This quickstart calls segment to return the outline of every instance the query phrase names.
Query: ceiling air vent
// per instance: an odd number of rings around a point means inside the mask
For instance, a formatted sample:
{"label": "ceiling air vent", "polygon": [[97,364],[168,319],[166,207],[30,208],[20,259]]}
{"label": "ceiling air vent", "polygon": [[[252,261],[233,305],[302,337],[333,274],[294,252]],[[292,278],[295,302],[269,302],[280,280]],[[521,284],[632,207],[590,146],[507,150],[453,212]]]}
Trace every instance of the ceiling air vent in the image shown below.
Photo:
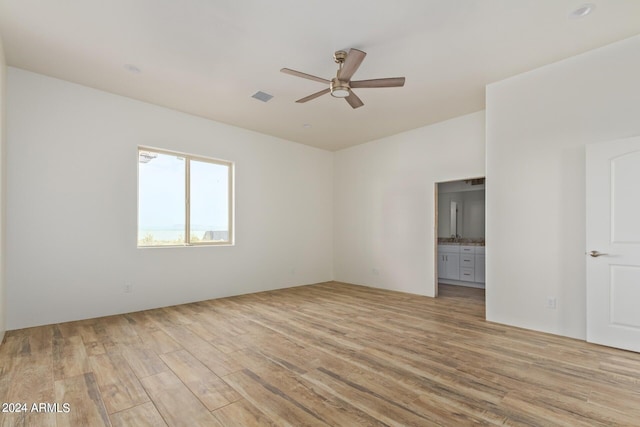
{"label": "ceiling air vent", "polygon": [[485,183],[485,178],[474,178],[476,179],[465,180],[465,183],[472,185],[481,185]]}
{"label": "ceiling air vent", "polygon": [[253,98],[257,99],[263,102],[267,102],[273,98],[273,95],[260,91],[259,91],[252,95],[252,99]]}

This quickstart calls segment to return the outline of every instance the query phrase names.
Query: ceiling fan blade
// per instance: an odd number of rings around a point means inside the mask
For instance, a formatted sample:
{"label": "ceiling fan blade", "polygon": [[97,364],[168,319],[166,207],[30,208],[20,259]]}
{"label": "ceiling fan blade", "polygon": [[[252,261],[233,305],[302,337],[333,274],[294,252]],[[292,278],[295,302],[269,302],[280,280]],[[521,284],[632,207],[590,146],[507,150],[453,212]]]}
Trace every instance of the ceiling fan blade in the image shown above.
{"label": "ceiling fan blade", "polygon": [[330,88],[326,88],[326,89],[320,91],[303,98],[300,99],[295,102],[299,103],[303,103],[314,99],[330,92]]}
{"label": "ceiling fan blade", "polygon": [[280,71],[284,73],[303,78],[316,81],[322,83],[329,84],[330,82],[329,80],[318,77],[290,69],[286,68],[282,68]]}
{"label": "ceiling fan blade", "polygon": [[339,73],[339,79],[343,81],[349,81],[353,75],[357,70],[366,56],[366,53],[357,49],[351,48],[347,54],[346,58],[342,67]]}
{"label": "ceiling fan blade", "polygon": [[405,77],[395,77],[393,78],[386,78],[366,80],[355,81],[351,81],[349,85],[353,88],[369,88],[392,87],[400,87],[404,86],[405,81]]}
{"label": "ceiling fan blade", "polygon": [[358,96],[352,91],[351,90],[349,96],[345,98],[351,107],[355,109],[360,107],[364,105],[364,104]]}

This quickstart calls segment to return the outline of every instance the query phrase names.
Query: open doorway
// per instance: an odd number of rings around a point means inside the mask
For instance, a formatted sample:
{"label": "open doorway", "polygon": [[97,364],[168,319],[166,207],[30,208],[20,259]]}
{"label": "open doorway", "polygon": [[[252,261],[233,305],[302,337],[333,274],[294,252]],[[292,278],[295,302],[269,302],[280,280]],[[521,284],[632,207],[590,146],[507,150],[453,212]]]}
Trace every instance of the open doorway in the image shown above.
{"label": "open doorway", "polygon": [[435,193],[436,201],[435,225],[436,237],[436,297],[439,293],[440,284],[470,288],[485,289],[485,177],[436,183]]}

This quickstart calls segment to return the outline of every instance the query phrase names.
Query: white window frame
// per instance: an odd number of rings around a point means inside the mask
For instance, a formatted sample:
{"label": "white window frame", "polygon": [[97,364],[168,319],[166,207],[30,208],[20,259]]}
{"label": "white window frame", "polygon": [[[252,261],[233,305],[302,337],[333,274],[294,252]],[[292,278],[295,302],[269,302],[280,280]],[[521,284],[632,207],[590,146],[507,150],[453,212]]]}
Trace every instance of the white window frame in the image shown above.
{"label": "white window frame", "polygon": [[[180,244],[148,245],[144,245],[140,244],[139,235],[136,240],[138,248],[188,247],[201,246],[229,246],[234,245],[234,237],[235,233],[234,226],[234,202],[235,198],[234,189],[234,174],[235,164],[231,161],[190,154],[181,152],[145,146],[138,146],[136,159],[138,167],[137,184],[137,200],[138,204],[137,215],[137,224],[136,235],[138,235],[140,229],[139,205],[140,197],[139,193],[140,189],[140,182],[139,161],[141,152],[148,152],[167,155],[183,157],[185,161],[185,234],[184,243]],[[208,163],[226,166],[228,167],[228,241],[205,241],[191,242],[190,221],[190,166],[191,160]]]}

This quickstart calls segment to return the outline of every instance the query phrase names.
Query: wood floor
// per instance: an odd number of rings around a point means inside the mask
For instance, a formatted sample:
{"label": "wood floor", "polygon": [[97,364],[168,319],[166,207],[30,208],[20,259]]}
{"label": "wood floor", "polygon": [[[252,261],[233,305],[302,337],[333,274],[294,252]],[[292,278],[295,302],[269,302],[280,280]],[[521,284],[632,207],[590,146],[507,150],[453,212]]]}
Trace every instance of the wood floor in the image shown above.
{"label": "wood floor", "polygon": [[[583,426],[640,425],[640,354],[605,348],[570,339],[484,322],[484,290],[441,285],[438,299],[434,299],[332,282],[122,315],[8,332],[0,351],[0,403],[27,403],[27,412],[0,414],[2,426],[243,426],[266,425],[291,426],[452,426],[475,425]],[[44,412],[31,412],[33,402],[51,404]]]}

